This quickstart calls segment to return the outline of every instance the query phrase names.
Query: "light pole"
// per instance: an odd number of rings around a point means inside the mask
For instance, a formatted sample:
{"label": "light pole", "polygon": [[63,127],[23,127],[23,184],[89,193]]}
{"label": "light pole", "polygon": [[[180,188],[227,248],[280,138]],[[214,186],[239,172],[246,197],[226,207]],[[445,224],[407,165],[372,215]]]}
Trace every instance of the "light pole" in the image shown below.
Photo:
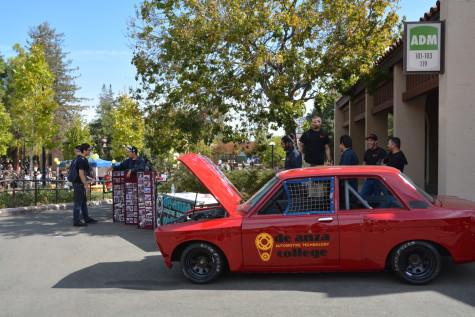
{"label": "light pole", "polygon": [[271,147],[271,164],[273,170],[274,168],[274,152],[275,142],[271,141],[269,144]]}

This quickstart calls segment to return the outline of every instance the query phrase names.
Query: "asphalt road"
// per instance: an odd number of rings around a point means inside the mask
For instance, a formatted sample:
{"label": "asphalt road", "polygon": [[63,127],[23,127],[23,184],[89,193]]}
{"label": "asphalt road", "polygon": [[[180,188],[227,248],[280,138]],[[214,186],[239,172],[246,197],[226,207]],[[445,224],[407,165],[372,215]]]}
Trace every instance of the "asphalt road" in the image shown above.
{"label": "asphalt road", "polygon": [[165,267],[154,242],[152,232],[110,222],[110,206],[92,208],[91,214],[102,222],[83,228],[71,227],[71,212],[55,211],[11,217],[0,217],[0,316],[214,316],[389,316],[454,316],[475,317],[475,264],[451,265],[445,268],[440,278],[430,285],[417,287],[406,285],[387,273],[289,274],[227,274],[215,283],[208,285],[194,285],[184,280],[178,267],[169,270]]}

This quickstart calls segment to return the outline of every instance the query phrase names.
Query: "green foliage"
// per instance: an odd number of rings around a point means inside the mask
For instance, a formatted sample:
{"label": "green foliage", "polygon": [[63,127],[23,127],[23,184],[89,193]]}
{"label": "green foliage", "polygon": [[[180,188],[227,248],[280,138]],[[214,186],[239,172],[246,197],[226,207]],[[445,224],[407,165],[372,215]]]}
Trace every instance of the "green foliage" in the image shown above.
{"label": "green foliage", "polygon": [[398,19],[395,6],[396,0],[321,0],[218,0],[191,1],[187,0],[145,0],[137,11],[137,18],[132,22],[131,33],[136,48],[133,59],[142,87],[136,91],[149,104],[147,119],[150,147],[157,153],[173,149],[181,151],[202,139],[208,145],[217,134],[225,138],[239,138],[257,128],[284,127],[287,133],[295,131],[294,119],[303,116],[305,109],[304,101],[315,99],[321,92],[331,90],[342,91],[355,84],[360,75],[369,73],[373,64],[393,40]]}
{"label": "green foliage", "polygon": [[0,56],[0,102],[4,101],[6,86],[7,66],[1,54]]}
{"label": "green foliage", "polygon": [[[256,169],[248,169],[228,171],[225,174],[231,182],[241,193],[244,200],[248,199],[251,196],[258,190],[271,178],[276,174],[270,169]],[[190,192],[207,193],[207,190],[192,173],[188,171],[186,167],[180,165],[173,173],[172,177],[165,184],[161,184],[157,190],[159,192],[166,193],[170,192],[173,183],[175,186],[176,192]]]}
{"label": "green foliage", "polygon": [[9,114],[6,111],[1,101],[0,102],[0,156],[4,155],[7,153],[8,147],[12,139],[12,135],[10,132],[11,122]]}
{"label": "green foliage", "polygon": [[113,111],[116,106],[116,100],[110,84],[108,88],[103,84],[99,100],[99,104],[97,110],[98,118],[90,124],[91,133],[94,143],[98,145],[98,154],[103,158],[108,159],[112,159],[110,148],[101,146],[104,144],[103,140],[106,140],[106,144],[110,145],[112,142],[112,135],[113,119],[112,115]]}
{"label": "green foliage", "polygon": [[64,137],[65,141],[62,146],[62,151],[64,159],[66,160],[74,158],[74,152],[75,146],[83,143],[87,143],[93,145],[94,143],[91,136],[88,125],[84,124],[79,116],[75,116],[72,121],[69,128],[65,133]]}
{"label": "green foliage", "polygon": [[272,148],[269,144],[272,142],[275,144],[274,149],[274,167],[283,168],[286,154],[285,151],[281,145],[281,136],[273,136],[272,138],[259,146],[260,151],[256,154],[261,157],[261,161],[266,167],[271,168],[272,166]]}
{"label": "green foliage", "polygon": [[54,78],[45,59],[44,51],[41,46],[32,46],[30,51],[26,51],[18,45],[15,45],[17,56],[9,60],[10,65],[8,77],[7,104],[7,110],[10,114],[12,122],[12,133],[17,146],[22,142],[31,148],[32,152],[42,145],[50,147],[52,138],[57,132],[57,125],[55,125],[53,120],[55,111],[58,105],[54,99],[55,92],[53,88]]}
{"label": "green foliage", "polygon": [[43,46],[46,61],[50,70],[54,76],[54,79],[52,87],[54,91],[54,99],[58,106],[54,113],[54,123],[58,126],[59,132],[53,137],[57,144],[64,142],[64,133],[69,129],[70,125],[73,121],[74,116],[77,115],[80,108],[78,104],[81,99],[77,98],[75,94],[79,89],[75,82],[77,76],[73,73],[78,70],[71,67],[72,61],[68,59],[68,53],[63,50],[64,42],[64,33],[59,33],[46,22],[44,22],[29,30],[28,34],[29,36],[28,45],[30,49],[34,46]]}
{"label": "green foliage", "polygon": [[240,192],[244,200],[246,200],[252,196],[256,192],[275,175],[274,171],[270,169],[245,169],[241,170],[236,170],[230,171],[225,173],[228,178],[235,186]]}
{"label": "green foliage", "polygon": [[144,128],[145,130],[143,115],[139,107],[138,103],[127,96],[123,95],[118,98],[117,107],[112,112],[112,117],[113,121],[112,126],[112,157],[115,159],[122,159],[125,155],[124,145],[134,145],[140,150],[142,150],[144,146]]}

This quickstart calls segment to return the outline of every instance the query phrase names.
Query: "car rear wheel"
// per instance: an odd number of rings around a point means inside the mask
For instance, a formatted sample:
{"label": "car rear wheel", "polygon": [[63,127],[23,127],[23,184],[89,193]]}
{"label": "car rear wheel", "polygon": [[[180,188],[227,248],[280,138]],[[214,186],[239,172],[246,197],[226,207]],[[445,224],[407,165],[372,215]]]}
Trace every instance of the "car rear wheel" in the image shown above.
{"label": "car rear wheel", "polygon": [[207,243],[194,243],[186,247],[181,256],[181,265],[183,274],[193,283],[202,284],[208,283],[216,279],[222,272],[224,268],[224,261],[221,252],[215,247]]}
{"label": "car rear wheel", "polygon": [[429,243],[421,241],[411,241],[400,246],[394,251],[391,262],[394,272],[405,281],[411,284],[417,285],[421,285],[429,283],[439,275],[442,265],[441,256],[436,247]]}

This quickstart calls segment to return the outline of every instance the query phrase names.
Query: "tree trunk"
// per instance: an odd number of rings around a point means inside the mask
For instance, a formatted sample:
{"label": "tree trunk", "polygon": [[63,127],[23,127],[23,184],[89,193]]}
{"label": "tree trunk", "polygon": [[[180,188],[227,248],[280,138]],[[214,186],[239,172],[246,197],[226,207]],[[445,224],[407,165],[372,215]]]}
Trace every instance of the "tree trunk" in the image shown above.
{"label": "tree trunk", "polygon": [[10,151],[13,162],[13,166],[15,171],[17,171],[19,166],[19,153],[20,149],[17,145],[17,147],[11,148]]}

